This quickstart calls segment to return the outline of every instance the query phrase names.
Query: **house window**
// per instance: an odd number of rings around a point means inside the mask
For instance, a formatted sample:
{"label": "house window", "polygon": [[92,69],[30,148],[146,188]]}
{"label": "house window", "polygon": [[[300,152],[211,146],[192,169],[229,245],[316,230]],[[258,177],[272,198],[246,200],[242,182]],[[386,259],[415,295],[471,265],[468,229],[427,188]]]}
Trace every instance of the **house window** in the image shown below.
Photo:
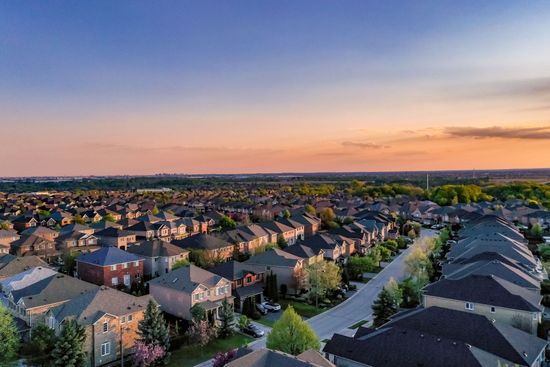
{"label": "house window", "polygon": [[117,265],[115,264],[116,265],[111,265],[111,271],[116,271],[117,269]]}
{"label": "house window", "polygon": [[492,313],[495,313],[496,311],[495,307],[492,306],[490,309],[491,314]]}
{"label": "house window", "polygon": [[474,304],[469,302],[466,302],[465,305],[465,309],[468,310],[474,310]]}
{"label": "house window", "polygon": [[133,319],[133,315],[131,314],[129,315],[128,316],[128,322],[131,322]]}
{"label": "house window", "polygon": [[126,322],[126,316],[122,316],[121,319],[121,324],[127,323]]}
{"label": "house window", "polygon": [[108,322],[104,322],[103,325],[103,333],[109,332],[108,331]]}
{"label": "house window", "polygon": [[134,267],[138,267],[139,265],[139,261],[134,261]]}
{"label": "house window", "polygon": [[538,318],[538,314],[537,313],[533,313],[533,320],[537,320]]}
{"label": "house window", "polygon": [[229,293],[230,291],[230,287],[231,286],[227,285],[225,287],[225,293]]}
{"label": "house window", "polygon": [[125,274],[124,277],[124,285],[127,287],[129,287],[131,282],[130,280],[130,276],[129,274]]}
{"label": "house window", "polygon": [[106,342],[101,344],[101,356],[105,356],[109,355],[111,351],[111,347],[110,342]]}
{"label": "house window", "polygon": [[123,263],[123,268],[126,269],[128,268],[128,263]]}
{"label": "house window", "polygon": [[112,280],[112,284],[113,286],[117,286],[118,284],[118,277],[113,277]]}

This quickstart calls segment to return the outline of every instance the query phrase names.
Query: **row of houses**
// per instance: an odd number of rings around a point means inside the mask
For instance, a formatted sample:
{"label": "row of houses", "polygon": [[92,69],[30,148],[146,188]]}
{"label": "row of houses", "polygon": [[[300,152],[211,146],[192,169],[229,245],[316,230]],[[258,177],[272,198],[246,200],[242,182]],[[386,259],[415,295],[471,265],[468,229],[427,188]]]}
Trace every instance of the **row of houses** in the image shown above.
{"label": "row of houses", "polygon": [[338,366],[444,366],[542,366],[548,342],[537,337],[537,328],[542,319],[544,308],[541,304],[540,284],[547,276],[540,263],[528,249],[526,240],[511,222],[501,217],[489,215],[469,222],[459,231],[457,242],[453,244],[442,265],[442,275],[439,280],[426,286],[422,291],[422,304],[419,308],[398,313],[387,323],[376,329],[361,327],[352,337],[337,334],[327,343],[323,350],[328,359]]}

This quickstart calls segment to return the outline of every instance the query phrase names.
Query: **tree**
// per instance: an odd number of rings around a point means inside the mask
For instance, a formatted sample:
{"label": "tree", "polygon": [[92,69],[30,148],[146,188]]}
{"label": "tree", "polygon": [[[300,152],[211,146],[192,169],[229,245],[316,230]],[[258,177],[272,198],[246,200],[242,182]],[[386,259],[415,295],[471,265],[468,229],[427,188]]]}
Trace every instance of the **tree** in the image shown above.
{"label": "tree", "polygon": [[56,339],[54,330],[50,328],[45,324],[41,323],[32,330],[32,334],[30,342],[30,346],[32,351],[42,359],[49,359],[49,355],[50,355],[55,346]]}
{"label": "tree", "polygon": [[279,236],[277,239],[277,244],[279,248],[283,249],[288,246],[288,242],[287,241],[283,236]]}
{"label": "tree", "polygon": [[243,315],[240,316],[239,321],[239,328],[242,330],[246,328],[246,327],[250,325],[250,321],[247,316],[243,314]]}
{"label": "tree", "polygon": [[55,346],[51,353],[51,357],[55,366],[64,367],[82,367],[86,365],[86,355],[83,349],[86,336],[84,327],[80,325],[74,320],[68,320],[63,323],[62,331],[55,344]]}
{"label": "tree", "polygon": [[116,222],[116,219],[112,216],[114,215],[108,214],[104,216],[103,219],[106,222],[114,222],[112,223]]}
{"label": "tree", "polygon": [[320,214],[321,222],[323,227],[326,228],[334,228],[335,223],[337,227],[338,227],[337,223],[335,222],[336,218],[336,216],[334,213],[333,209],[327,207],[322,210]]}
{"label": "tree", "polygon": [[70,252],[68,252],[63,255],[63,264],[60,271],[71,276],[75,275],[74,274],[75,266],[76,263],[75,258]]}
{"label": "tree", "polygon": [[415,247],[411,252],[405,259],[405,271],[414,279],[429,279],[429,272],[431,265],[429,258],[426,252],[419,247]]}
{"label": "tree", "polygon": [[200,321],[193,321],[193,322],[188,331],[188,335],[190,339],[193,343],[199,344],[201,347],[205,347],[215,336],[215,329],[211,327],[207,320],[202,320]]}
{"label": "tree", "polygon": [[206,312],[204,308],[201,304],[197,303],[191,309],[192,320],[195,321],[201,321],[206,319]]}
{"label": "tree", "polygon": [[380,254],[381,258],[382,261],[386,261],[390,259],[392,254],[391,250],[381,245],[381,246],[378,247],[378,253]]}
{"label": "tree", "polygon": [[306,213],[312,216],[316,216],[317,214],[316,210],[312,205],[308,204],[306,204],[304,208],[305,212]]}
{"label": "tree", "polygon": [[220,333],[220,337],[225,338],[230,337],[234,332],[233,325],[234,327],[234,314],[232,304],[231,306],[225,297],[222,303],[221,320]]}
{"label": "tree", "polygon": [[403,301],[403,293],[396,280],[392,277],[391,277],[385,287],[394,303],[397,309],[399,307]]}
{"label": "tree", "polygon": [[408,278],[399,284],[402,294],[403,306],[409,308],[414,308],[420,304],[420,290],[426,283],[425,281],[413,280],[412,278]]}
{"label": "tree", "polygon": [[141,341],[137,341],[134,347],[133,362],[135,367],[146,367],[153,366],[164,359],[166,352],[163,347],[153,344],[147,344]]}
{"label": "tree", "polygon": [[73,221],[78,224],[84,225],[85,223],[85,221],[80,214],[76,214],[73,218]]}
{"label": "tree", "polygon": [[372,324],[377,328],[390,320],[388,319],[398,311],[393,298],[389,291],[385,287],[379,294],[377,299],[374,302],[372,307],[374,319]]}
{"label": "tree", "polygon": [[222,230],[226,230],[235,229],[237,225],[236,226],[236,222],[233,219],[225,215],[221,217],[219,221],[219,224]]}
{"label": "tree", "polygon": [[[153,344],[161,347],[166,351],[168,351],[170,346],[170,342],[168,329],[166,323],[158,305],[154,301],[150,300],[145,311],[143,319],[138,323],[138,330],[139,340],[147,345]],[[168,357],[168,352],[164,357]]]}
{"label": "tree", "polygon": [[318,308],[318,299],[326,296],[327,292],[338,288],[341,282],[341,272],[339,267],[335,263],[322,261],[311,265],[306,268],[306,271],[308,275],[310,296],[315,298],[316,306]]}
{"label": "tree", "polygon": [[280,293],[283,299],[285,299],[288,291],[288,289],[287,285],[283,283],[283,284],[280,285]]}
{"label": "tree", "polygon": [[542,238],[543,232],[543,230],[540,224],[539,223],[535,223],[532,227],[531,230],[531,234],[532,236],[537,238],[538,239]]}
{"label": "tree", "polygon": [[160,211],[157,206],[156,206],[152,208],[151,213],[152,215],[156,215],[160,213]]}
{"label": "tree", "polygon": [[278,289],[277,275],[272,272],[271,273],[267,275],[266,280],[265,295],[269,300],[273,302],[277,302],[279,298],[278,292],[279,288]]}
{"label": "tree", "polygon": [[237,353],[237,349],[231,349],[226,352],[219,352],[215,355],[212,367],[223,367],[226,365],[236,357]]}
{"label": "tree", "polygon": [[189,261],[186,259],[181,259],[174,262],[174,263],[171,270],[173,271],[179,268],[186,267],[190,265]]}
{"label": "tree", "polygon": [[279,320],[274,323],[272,330],[268,335],[266,344],[268,348],[277,350],[294,355],[297,355],[307,350],[312,349],[318,350],[321,347],[317,336],[309,324],[303,320],[294,310],[292,306],[288,306]]}
{"label": "tree", "polygon": [[19,338],[16,326],[12,316],[5,307],[0,304],[0,351],[1,349],[0,358],[0,362],[6,362],[10,360],[16,356],[19,348]]}

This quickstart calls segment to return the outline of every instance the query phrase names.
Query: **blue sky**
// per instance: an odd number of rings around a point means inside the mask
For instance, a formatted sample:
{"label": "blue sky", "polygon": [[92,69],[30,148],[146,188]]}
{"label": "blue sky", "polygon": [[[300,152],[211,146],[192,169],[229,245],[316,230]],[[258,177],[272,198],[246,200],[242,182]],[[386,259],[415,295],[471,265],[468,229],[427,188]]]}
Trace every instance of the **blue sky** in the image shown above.
{"label": "blue sky", "polygon": [[[433,136],[450,127],[475,127],[506,126],[511,129],[548,124],[550,52],[550,2],[538,1],[178,1],[6,1],[0,3],[0,124],[5,133],[14,137],[0,152],[12,158],[0,163],[0,169],[8,175],[112,173],[197,172],[228,171],[343,170],[378,170],[378,151],[339,152],[343,142],[354,141],[385,146],[404,137],[404,131],[428,129]],[[52,159],[65,154],[78,155],[95,148],[97,162],[85,167],[77,160],[66,159],[57,165],[34,165],[31,157],[46,150]],[[427,157],[415,160],[414,169],[460,168],[458,161],[435,161]],[[409,169],[413,160],[399,160],[404,154],[397,151],[392,169]],[[30,143],[28,155],[12,155],[23,139]],[[248,152],[269,155],[265,165],[259,165]],[[330,157],[329,162],[316,162],[310,151]],[[500,167],[507,162],[485,161],[483,168]],[[222,162],[227,150],[240,162]],[[169,161],[159,167],[158,160],[170,155]],[[531,164],[550,165],[548,158]],[[25,161],[24,165],[12,163],[16,157]],[[120,158],[120,163],[112,163],[113,154]],[[426,153],[438,155],[436,147]]]}

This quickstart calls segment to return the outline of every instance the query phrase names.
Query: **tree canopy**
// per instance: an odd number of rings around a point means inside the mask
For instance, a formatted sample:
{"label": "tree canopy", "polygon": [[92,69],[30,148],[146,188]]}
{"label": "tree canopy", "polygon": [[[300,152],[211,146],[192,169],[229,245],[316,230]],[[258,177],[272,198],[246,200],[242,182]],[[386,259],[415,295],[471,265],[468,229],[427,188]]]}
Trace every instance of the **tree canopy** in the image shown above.
{"label": "tree canopy", "polygon": [[297,355],[309,349],[320,349],[320,344],[317,336],[309,324],[300,317],[294,310],[292,306],[288,306],[279,320],[275,322],[271,331],[268,335],[266,344],[268,348],[277,350],[294,355]]}

